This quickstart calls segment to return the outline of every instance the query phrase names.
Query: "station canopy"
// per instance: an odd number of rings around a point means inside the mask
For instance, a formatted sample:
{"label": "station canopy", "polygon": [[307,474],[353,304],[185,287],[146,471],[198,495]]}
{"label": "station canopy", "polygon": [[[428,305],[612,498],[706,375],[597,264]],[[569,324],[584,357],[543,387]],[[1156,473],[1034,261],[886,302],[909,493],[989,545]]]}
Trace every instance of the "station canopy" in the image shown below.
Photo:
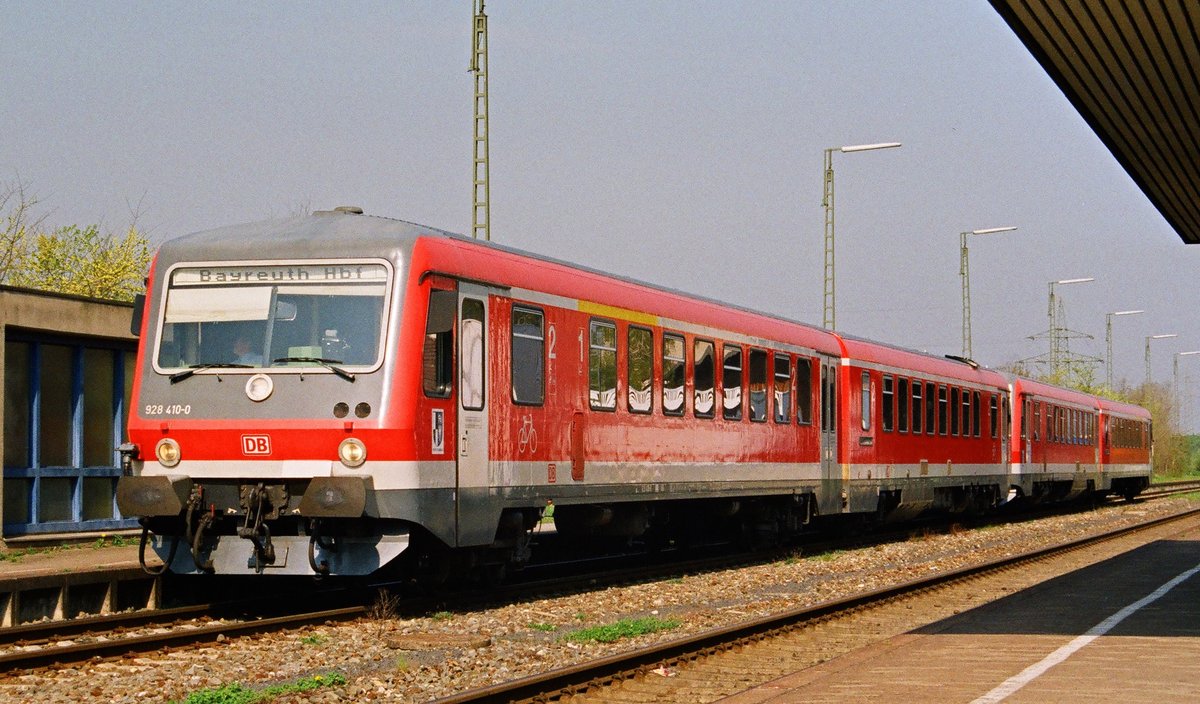
{"label": "station canopy", "polygon": [[1200,244],[1200,38],[1200,0],[989,0],[1120,163],[1186,244]]}

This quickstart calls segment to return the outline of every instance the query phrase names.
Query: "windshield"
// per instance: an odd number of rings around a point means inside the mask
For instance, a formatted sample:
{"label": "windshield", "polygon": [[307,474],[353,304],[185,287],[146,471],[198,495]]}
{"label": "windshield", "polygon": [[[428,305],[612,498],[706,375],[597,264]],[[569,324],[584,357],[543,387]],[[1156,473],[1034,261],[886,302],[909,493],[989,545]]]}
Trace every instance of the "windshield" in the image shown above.
{"label": "windshield", "polygon": [[156,362],[160,370],[208,366],[258,368],[318,367],[334,364],[362,369],[376,366],[380,356],[390,271],[385,264],[375,261],[236,266],[224,265],[179,267],[171,271]]}

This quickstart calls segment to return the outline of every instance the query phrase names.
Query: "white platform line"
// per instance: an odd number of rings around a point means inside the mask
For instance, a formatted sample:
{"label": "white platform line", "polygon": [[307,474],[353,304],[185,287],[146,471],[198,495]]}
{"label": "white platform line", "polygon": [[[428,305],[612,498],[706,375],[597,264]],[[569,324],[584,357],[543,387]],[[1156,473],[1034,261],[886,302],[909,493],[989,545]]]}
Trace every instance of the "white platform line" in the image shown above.
{"label": "white platform line", "polygon": [[1162,597],[1181,583],[1200,572],[1200,564],[1173,578],[1145,597],[1123,608],[1092,628],[1085,634],[1074,639],[1047,656],[1042,661],[1030,666],[984,695],[974,700],[971,704],[996,704],[1022,688],[1099,637],[1107,633],[1132,614]]}

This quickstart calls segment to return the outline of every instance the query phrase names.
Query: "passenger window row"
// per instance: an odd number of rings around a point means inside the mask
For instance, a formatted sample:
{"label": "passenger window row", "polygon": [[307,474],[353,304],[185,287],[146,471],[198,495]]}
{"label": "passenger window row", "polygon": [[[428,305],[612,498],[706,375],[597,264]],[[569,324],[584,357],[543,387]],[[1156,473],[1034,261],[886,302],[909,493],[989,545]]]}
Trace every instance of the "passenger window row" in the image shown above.
{"label": "passenger window row", "polygon": [[[659,351],[663,381],[657,394],[663,416],[683,416],[686,412],[686,391],[689,371],[692,384],[692,414],[698,418],[740,421],[746,416],[752,422],[790,423],[793,415],[801,426],[813,423],[812,358],[731,343],[692,338],[690,357],[685,335],[664,330]],[[511,372],[514,404],[542,405],[544,401],[544,366],[545,342],[544,315],[541,310],[513,305],[511,335]],[[618,410],[618,326],[613,320],[591,319],[588,328],[588,397],[591,410],[612,412]],[[626,383],[625,410],[634,414],[654,413],[655,385],[654,367],[655,335],[652,329],[630,324],[624,343]],[[716,386],[719,358],[720,392]]]}
{"label": "passenger window row", "polygon": [[1143,449],[1148,446],[1149,434],[1149,426],[1146,422],[1131,419],[1111,418],[1110,423],[1110,430],[1113,447],[1136,449]]}
{"label": "passenger window row", "polygon": [[[1094,413],[1080,409],[1072,409],[1049,403],[1042,408],[1043,403],[1034,401],[1032,405],[1033,427],[1032,439],[1037,442],[1044,437],[1048,443],[1095,446],[1096,442],[1096,417]],[[1043,427],[1043,416],[1046,422]]]}
{"label": "passenger window row", "polygon": [[[985,410],[982,405],[985,395],[987,399],[986,415],[990,437],[998,439],[1000,432],[1000,395],[912,378],[882,374],[879,395],[881,431],[888,432],[950,436],[955,437],[982,437]],[[863,431],[870,429],[871,410],[869,401],[871,396],[870,372],[862,372],[863,407]]]}

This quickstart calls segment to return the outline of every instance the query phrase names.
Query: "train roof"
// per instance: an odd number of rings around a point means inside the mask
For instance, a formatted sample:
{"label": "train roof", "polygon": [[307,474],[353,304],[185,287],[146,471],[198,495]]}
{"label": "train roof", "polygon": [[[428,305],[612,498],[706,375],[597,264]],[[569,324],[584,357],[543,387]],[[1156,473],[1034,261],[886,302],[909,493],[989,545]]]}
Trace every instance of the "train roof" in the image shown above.
{"label": "train roof", "polygon": [[1149,411],[1143,407],[1132,404],[1099,397],[1099,404],[1101,411],[1107,415],[1118,415],[1150,421],[1152,416]]}
{"label": "train roof", "polygon": [[159,249],[160,266],[182,261],[202,261],[208,259],[276,259],[282,256],[295,259],[341,257],[349,254],[391,258],[409,251],[417,238],[429,235],[455,237],[452,233],[397,219],[352,214],[340,211],[319,211],[309,215],[231,225],[198,232],[169,240]]}
{"label": "train roof", "polygon": [[1019,393],[1027,393],[1043,398],[1058,401],[1064,403],[1071,403],[1095,409],[1099,407],[1099,397],[1079,391],[1068,389],[1021,377],[1013,376],[1013,382],[1014,390]]}
{"label": "train roof", "polygon": [[319,211],[309,215],[224,226],[168,240],[159,250],[156,265],[160,271],[178,262],[236,259],[254,260],[378,256],[400,262],[422,251],[448,274],[505,287],[517,287],[620,307],[720,329],[736,328],[767,339],[799,345],[832,354],[841,354],[837,337],[813,325],[536,254],[492,242],[485,242],[441,229],[397,219],[362,214],[357,208],[342,208],[332,211]]}
{"label": "train roof", "polygon": [[916,372],[962,379],[1000,387],[1006,387],[1009,379],[998,371],[983,367],[963,358],[941,356],[888,344],[838,333],[842,340],[847,357],[862,361],[898,367]]}

